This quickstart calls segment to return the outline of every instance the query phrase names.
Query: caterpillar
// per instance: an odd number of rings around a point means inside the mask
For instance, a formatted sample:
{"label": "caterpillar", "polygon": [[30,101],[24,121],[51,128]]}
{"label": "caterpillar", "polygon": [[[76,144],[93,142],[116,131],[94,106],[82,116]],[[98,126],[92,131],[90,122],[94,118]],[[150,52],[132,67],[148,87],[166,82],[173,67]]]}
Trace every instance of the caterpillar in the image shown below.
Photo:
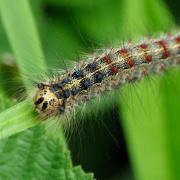
{"label": "caterpillar", "polygon": [[47,119],[54,116],[61,116],[73,113],[79,105],[86,103],[96,97],[103,95],[107,92],[118,88],[127,83],[133,82],[141,79],[145,76],[151,73],[158,73],[171,66],[179,64],[180,60],[180,31],[175,34],[164,34],[157,38],[145,39],[137,43],[129,42],[125,43],[121,48],[111,48],[99,55],[88,57],[86,61],[82,61],[76,64],[74,68],[68,70],[62,74],[47,82],[36,83],[38,88],[34,98],[34,105],[36,110],[42,119]]}

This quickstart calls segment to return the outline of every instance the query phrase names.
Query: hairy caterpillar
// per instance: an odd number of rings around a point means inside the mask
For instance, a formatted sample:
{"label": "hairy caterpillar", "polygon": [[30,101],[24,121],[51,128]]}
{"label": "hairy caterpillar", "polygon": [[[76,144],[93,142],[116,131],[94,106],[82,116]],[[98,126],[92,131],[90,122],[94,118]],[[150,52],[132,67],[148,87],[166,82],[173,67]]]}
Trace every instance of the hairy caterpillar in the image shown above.
{"label": "hairy caterpillar", "polygon": [[138,43],[134,43],[130,42],[119,48],[112,48],[101,54],[90,57],[85,61],[80,62],[72,69],[67,71],[63,74],[56,77],[48,82],[44,82],[38,83],[38,89],[34,98],[35,111],[36,110],[43,120],[53,116],[66,115],[69,113],[73,113],[78,106],[89,101],[93,98],[101,95],[108,91],[119,87],[126,83],[133,82],[153,72],[158,73],[167,68],[180,63],[180,36],[179,32],[173,35],[169,34],[160,36],[158,39],[146,39]]}

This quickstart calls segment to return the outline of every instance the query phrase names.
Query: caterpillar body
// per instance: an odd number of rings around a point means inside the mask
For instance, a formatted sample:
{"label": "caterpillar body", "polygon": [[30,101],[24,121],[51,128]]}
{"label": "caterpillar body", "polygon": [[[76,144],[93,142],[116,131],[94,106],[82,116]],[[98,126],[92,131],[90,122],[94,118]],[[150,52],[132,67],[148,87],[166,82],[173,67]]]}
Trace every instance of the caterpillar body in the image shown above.
{"label": "caterpillar body", "polygon": [[53,116],[61,116],[73,113],[78,106],[89,101],[95,97],[103,94],[107,91],[115,89],[122,86],[123,84],[138,80],[152,72],[158,73],[169,67],[180,63],[180,34],[179,32],[173,35],[169,34],[160,36],[158,39],[147,39],[137,43],[130,42],[119,48],[112,48],[108,50],[100,55],[97,55],[87,58],[87,61],[78,62],[73,69],[67,71],[63,74],[47,82],[38,83],[38,89],[34,97],[35,110],[38,112],[42,119],[46,119]]}

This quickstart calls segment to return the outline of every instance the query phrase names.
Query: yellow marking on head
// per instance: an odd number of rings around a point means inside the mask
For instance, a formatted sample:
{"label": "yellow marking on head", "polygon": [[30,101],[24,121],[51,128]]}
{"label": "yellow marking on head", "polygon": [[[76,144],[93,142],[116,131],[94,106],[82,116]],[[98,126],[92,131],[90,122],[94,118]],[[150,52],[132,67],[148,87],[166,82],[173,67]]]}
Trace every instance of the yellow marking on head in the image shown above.
{"label": "yellow marking on head", "polygon": [[62,99],[58,99],[54,93],[50,91],[50,88],[46,86],[45,87],[38,89],[34,98],[34,100],[35,110],[41,115],[39,116],[45,119],[52,116],[56,115],[60,112],[59,109],[62,105],[63,107],[63,101]]}

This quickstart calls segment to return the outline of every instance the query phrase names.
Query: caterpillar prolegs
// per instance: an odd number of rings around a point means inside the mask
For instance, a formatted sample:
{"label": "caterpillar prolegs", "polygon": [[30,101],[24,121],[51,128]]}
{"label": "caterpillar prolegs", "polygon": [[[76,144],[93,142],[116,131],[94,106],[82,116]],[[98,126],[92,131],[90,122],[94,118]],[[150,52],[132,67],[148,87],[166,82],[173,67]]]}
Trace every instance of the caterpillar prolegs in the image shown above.
{"label": "caterpillar prolegs", "polygon": [[180,32],[174,34],[161,35],[160,38],[148,38],[138,43],[129,42],[119,48],[112,48],[107,50],[102,54],[89,57],[84,61],[77,63],[75,67],[52,79],[46,82],[42,82],[38,83],[38,89],[34,98],[35,109],[43,120],[53,116],[61,116],[73,113],[79,105],[86,103],[95,97],[103,95],[108,91],[116,89],[127,83],[133,82],[141,79],[145,76],[154,72],[158,73],[165,69],[180,63]]}

